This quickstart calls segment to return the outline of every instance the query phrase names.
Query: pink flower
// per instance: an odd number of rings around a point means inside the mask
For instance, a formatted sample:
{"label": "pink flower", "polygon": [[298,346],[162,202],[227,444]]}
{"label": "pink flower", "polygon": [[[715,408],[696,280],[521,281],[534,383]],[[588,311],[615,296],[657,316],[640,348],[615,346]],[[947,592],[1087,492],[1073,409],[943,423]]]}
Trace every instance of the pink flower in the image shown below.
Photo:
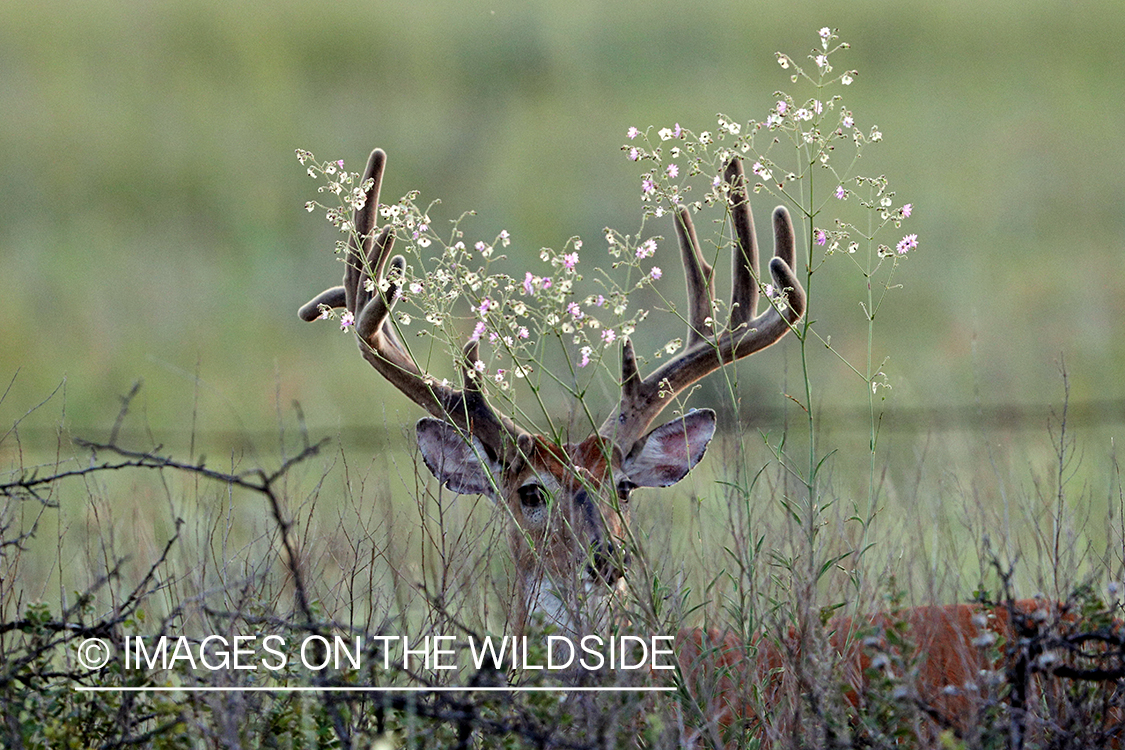
{"label": "pink flower", "polygon": [[489,298],[485,298],[481,303],[478,309],[481,315],[487,314],[492,307],[496,304]]}
{"label": "pink flower", "polygon": [[529,332],[526,326],[520,328],[517,335],[520,339],[525,339],[529,338]]}
{"label": "pink flower", "polygon": [[630,126],[627,131],[627,136],[630,140],[635,139],[636,136],[639,135],[639,130],[634,126]]}
{"label": "pink flower", "polygon": [[897,244],[896,249],[899,255],[905,255],[908,251],[917,247],[918,243],[917,234],[908,234]]}
{"label": "pink flower", "polygon": [[341,315],[340,320],[341,330],[345,331],[354,324],[354,314],[348,310]]}
{"label": "pink flower", "polygon": [[652,179],[647,177],[642,180],[642,191],[646,194],[651,194],[655,192],[655,185]]}
{"label": "pink flower", "polygon": [[580,368],[585,367],[589,364],[590,358],[592,351],[591,347],[585,346],[580,349],[581,357],[580,361],[578,365]]}
{"label": "pink flower", "polygon": [[815,240],[817,245],[824,246],[826,243],[827,236],[825,230],[816,230]]}
{"label": "pink flower", "polygon": [[657,280],[661,278],[662,274],[661,268],[657,267],[653,267],[650,272],[650,276],[653,280]]}
{"label": "pink flower", "polygon": [[675,164],[670,164],[667,168],[667,173],[669,177],[673,179],[677,177],[679,173],[679,167]]}
{"label": "pink flower", "polygon": [[523,283],[523,287],[525,294],[530,295],[533,293],[533,284],[534,276],[529,272],[527,272]]}
{"label": "pink flower", "polygon": [[652,256],[655,252],[657,248],[656,241],[650,238],[640,245],[637,249],[635,254],[638,259],[642,259]]}
{"label": "pink flower", "polygon": [[484,333],[486,327],[484,321],[478,321],[470,338],[471,341],[479,341],[481,337]]}
{"label": "pink flower", "polygon": [[563,265],[568,270],[573,270],[579,259],[578,252],[572,252],[563,256]]}
{"label": "pink flower", "polygon": [[639,158],[639,153],[640,155],[639,149],[635,147],[631,147],[629,151],[628,158],[633,161],[637,161]]}
{"label": "pink flower", "polygon": [[908,203],[903,206],[901,210],[901,213],[904,218],[910,218],[912,211],[912,204]]}
{"label": "pink flower", "polygon": [[835,198],[842,200],[846,197],[846,189],[841,185],[836,188],[835,194]]}
{"label": "pink flower", "polygon": [[576,320],[580,320],[584,317],[584,313],[582,312],[578,303],[571,301],[573,302],[568,303],[567,308],[568,313]]}
{"label": "pink flower", "polygon": [[602,331],[601,337],[604,343],[608,345],[609,344],[616,340],[616,332],[612,329],[606,329]]}

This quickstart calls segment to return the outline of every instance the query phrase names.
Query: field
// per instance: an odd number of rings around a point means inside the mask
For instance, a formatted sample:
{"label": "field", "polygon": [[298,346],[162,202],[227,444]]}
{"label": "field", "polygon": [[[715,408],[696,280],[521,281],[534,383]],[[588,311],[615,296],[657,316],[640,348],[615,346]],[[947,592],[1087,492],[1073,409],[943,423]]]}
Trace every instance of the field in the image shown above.
{"label": "field", "polygon": [[[649,370],[674,336],[681,336],[682,277],[670,218],[642,215],[668,188],[694,183],[693,201],[707,185],[627,149],[671,149],[659,130],[678,126],[716,138],[777,111],[778,91],[808,92],[774,53],[787,51],[798,65],[829,24],[852,48],[833,53],[834,74],[857,70],[854,82],[837,88],[863,129],[854,172],[890,181],[894,217],[856,256],[819,243],[832,211],[858,216],[863,185],[811,169],[790,197],[768,185],[751,197],[761,236],[768,209],[789,202],[809,314],[783,342],[711,377],[685,405],[717,409],[720,432],[704,461],[681,485],[640,491],[634,504],[629,620],[640,632],[675,633],[681,627],[719,626],[751,645],[756,634],[809,629],[808,663],[829,652],[823,626],[831,614],[1041,595],[1100,617],[1118,615],[1125,580],[1125,508],[1116,444],[1125,416],[1121,15],[1112,4],[237,3],[0,6],[0,689],[5,747],[672,747],[758,741],[759,726],[726,735],[681,678],[675,694],[560,700],[558,693],[79,693],[76,686],[431,687],[495,678],[459,650],[456,670],[380,668],[377,636],[498,636],[508,631],[514,586],[505,517],[491,502],[442,490],[419,461],[412,424],[423,414],[374,373],[335,322],[301,323],[296,308],[339,278],[338,234],[307,202],[326,200],[295,149],[360,170],[371,147],[389,152],[383,203],[416,190],[436,237],[423,266],[458,232],[496,246],[490,271],[521,280],[570,251],[587,283],[614,263],[605,228],[660,249],[620,274],[663,272],[631,292],[630,309],[651,311],[631,335]],[[182,663],[133,674],[110,667],[84,671],[75,661],[79,640],[106,637],[364,635],[364,669],[202,670]],[[496,397],[544,431],[581,433],[617,400],[618,350],[608,346],[581,372],[578,343],[535,350],[538,377]],[[962,747],[1090,747],[1121,733],[1097,688],[1079,684],[1062,704],[1044,697],[1024,737],[1013,735],[1007,681],[985,698],[991,714],[941,740]],[[834,674],[817,672],[803,704],[803,747],[928,743],[916,706],[896,702],[895,680],[877,685],[858,717]],[[460,301],[431,364],[439,378],[473,328],[473,313]],[[713,252],[721,295],[730,287],[722,225]],[[552,685],[553,675],[518,675],[523,685]]]}

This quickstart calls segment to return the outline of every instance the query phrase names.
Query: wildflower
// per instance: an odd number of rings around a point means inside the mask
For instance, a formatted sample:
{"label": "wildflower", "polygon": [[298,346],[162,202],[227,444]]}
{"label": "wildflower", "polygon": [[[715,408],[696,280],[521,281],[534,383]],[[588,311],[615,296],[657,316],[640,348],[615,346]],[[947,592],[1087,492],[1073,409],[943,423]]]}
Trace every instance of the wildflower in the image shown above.
{"label": "wildflower", "polygon": [[495,304],[491,299],[486,297],[481,303],[478,309],[479,313],[482,315],[486,315],[493,306]]}
{"label": "wildflower", "polygon": [[647,194],[651,194],[655,192],[655,184],[651,178],[645,177],[647,178],[642,179],[642,189],[643,193]]}
{"label": "wildflower", "polygon": [[782,69],[788,69],[790,64],[789,58],[782,53],[777,53],[777,59],[779,64]]}
{"label": "wildflower", "polygon": [[825,71],[830,69],[828,63],[828,59],[826,55],[821,54],[816,56],[815,61],[818,67]]}
{"label": "wildflower", "polygon": [[822,114],[823,110],[823,103],[819,100],[814,100],[812,105],[813,111],[817,114]]}
{"label": "wildflower", "polygon": [[521,339],[529,339],[529,329],[525,326],[521,326],[517,332],[517,336]]}
{"label": "wildflower", "polygon": [[586,367],[589,363],[592,350],[591,346],[583,346],[580,350],[581,358],[578,367]]}
{"label": "wildflower", "polygon": [[474,369],[478,372],[485,372],[486,367],[485,363],[481,360],[477,360],[474,364]]}
{"label": "wildflower", "polygon": [[345,331],[354,324],[354,314],[350,311],[345,311],[340,318],[341,331]]}
{"label": "wildflower", "polygon": [[525,279],[523,283],[523,289],[525,294],[530,295],[533,293],[533,283],[534,277],[530,272],[526,272]]}
{"label": "wildflower", "polygon": [[815,240],[817,245],[823,246],[826,244],[827,236],[825,230],[817,229],[815,235]]}
{"label": "wildflower", "polygon": [[796,109],[795,115],[798,120],[805,121],[812,119],[812,113],[808,109],[802,108]]}
{"label": "wildflower", "polygon": [[854,80],[852,74],[845,73],[841,78],[841,84],[847,86],[851,84]]}
{"label": "wildflower", "polygon": [[605,329],[601,335],[602,341],[607,345],[613,343],[616,339],[616,332],[612,329]]}
{"label": "wildflower", "polygon": [[314,201],[310,201],[305,204],[306,211],[311,212],[315,210],[316,205]]}
{"label": "wildflower", "polygon": [[470,341],[479,341],[485,331],[486,326],[483,321],[478,321],[475,326],[472,334],[470,337]]}
{"label": "wildflower", "polygon": [[668,177],[673,179],[677,177],[679,173],[679,167],[675,164],[670,164],[667,168]]}
{"label": "wildflower", "polygon": [[637,161],[639,158],[639,153],[640,155],[639,149],[635,147],[630,147],[628,158],[633,161]]}
{"label": "wildflower", "polygon": [[656,240],[650,238],[639,246],[636,251],[636,258],[639,259],[650,257],[654,254],[657,248]]}
{"label": "wildflower", "polygon": [[899,255],[904,255],[911,249],[917,248],[918,244],[917,234],[910,234],[905,236],[896,246],[896,250]]}
{"label": "wildflower", "polygon": [[627,131],[627,136],[630,140],[634,139],[638,135],[640,131],[634,126],[630,126]]}
{"label": "wildflower", "polygon": [[568,303],[567,308],[568,313],[576,320],[580,320],[585,316],[577,302],[572,301]]}
{"label": "wildflower", "polygon": [[912,211],[912,204],[908,203],[903,206],[901,210],[901,215],[905,218],[910,218]]}
{"label": "wildflower", "polygon": [[498,383],[504,382],[505,370],[501,368],[497,370],[494,376],[495,381]]}
{"label": "wildflower", "polygon": [[658,267],[653,267],[650,272],[651,279],[656,280],[660,279],[662,275],[662,270]]}
{"label": "wildflower", "polygon": [[572,252],[563,256],[563,265],[568,270],[573,270],[579,259],[578,252]]}
{"label": "wildflower", "polygon": [[832,31],[830,27],[824,27],[819,30],[820,37],[824,40],[828,40],[832,35]]}
{"label": "wildflower", "polygon": [[846,189],[841,185],[837,187],[835,193],[835,197],[840,200],[843,200],[846,196]]}
{"label": "wildflower", "polygon": [[673,137],[677,139],[682,137],[682,130],[680,124],[676,123],[673,130]]}
{"label": "wildflower", "polygon": [[544,277],[542,280],[542,289],[545,290],[550,289],[552,285],[552,281],[550,277]]}
{"label": "wildflower", "polygon": [[779,100],[777,104],[776,109],[778,114],[784,116],[788,108],[787,102],[783,100]]}
{"label": "wildflower", "polygon": [[672,129],[668,128],[663,128],[657,133],[663,142],[670,139],[673,137],[673,133]]}
{"label": "wildflower", "polygon": [[503,246],[507,247],[510,243],[510,236],[507,230],[502,230],[499,235],[501,241]]}

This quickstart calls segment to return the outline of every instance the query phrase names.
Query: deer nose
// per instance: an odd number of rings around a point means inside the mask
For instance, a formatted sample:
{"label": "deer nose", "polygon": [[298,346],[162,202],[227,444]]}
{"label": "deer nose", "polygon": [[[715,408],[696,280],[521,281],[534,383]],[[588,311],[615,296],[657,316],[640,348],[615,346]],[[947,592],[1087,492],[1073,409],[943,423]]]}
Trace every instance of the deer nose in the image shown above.
{"label": "deer nose", "polygon": [[611,541],[603,541],[597,543],[594,548],[592,558],[592,563],[589,567],[589,573],[592,578],[600,579],[611,586],[615,585],[624,575],[629,562],[629,556],[627,552],[623,552]]}

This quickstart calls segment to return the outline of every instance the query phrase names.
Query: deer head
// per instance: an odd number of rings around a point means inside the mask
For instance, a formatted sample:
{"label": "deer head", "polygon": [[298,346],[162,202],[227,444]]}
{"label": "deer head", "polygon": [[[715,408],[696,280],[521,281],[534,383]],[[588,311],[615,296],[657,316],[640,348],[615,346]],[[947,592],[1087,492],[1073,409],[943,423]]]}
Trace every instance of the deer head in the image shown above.
{"label": "deer head", "polygon": [[718,368],[774,344],[802,317],[806,296],[793,271],[795,249],[793,226],[783,206],[773,212],[775,252],[768,266],[776,289],[787,291],[784,304],[772,300],[760,316],[758,247],[741,162],[735,157],[725,169],[734,234],[733,285],[728,324],[720,330],[715,322],[714,269],[704,260],[688,210],[676,211],[675,226],[687,279],[687,342],[680,354],[642,378],[630,340],[622,342],[621,400],[596,433],[577,444],[558,444],[524,429],[489,405],[470,365],[477,360],[477,343],[471,340],[463,350],[463,389],[442,384],[419,369],[388,321],[406,262],[401,256],[390,257],[394,240],[390,226],[375,227],[386,153],[376,148],[368,160],[363,182],[370,180],[365,205],[354,213],[355,238],[348,246],[343,285],[323,291],[298,311],[302,320],[316,320],[324,307],[342,307],[353,314],[360,352],[375,370],[431,415],[417,422],[418,446],[426,466],[444,486],[456,493],[481,494],[507,506],[511,524],[509,539],[520,588],[512,625],[518,635],[528,616],[537,613],[571,634],[592,632],[602,621],[615,592],[622,592],[626,568],[630,494],[639,487],[667,487],[681,480],[702,458],[717,425],[714,411],[699,409],[650,430],[651,425],[676,395]]}

